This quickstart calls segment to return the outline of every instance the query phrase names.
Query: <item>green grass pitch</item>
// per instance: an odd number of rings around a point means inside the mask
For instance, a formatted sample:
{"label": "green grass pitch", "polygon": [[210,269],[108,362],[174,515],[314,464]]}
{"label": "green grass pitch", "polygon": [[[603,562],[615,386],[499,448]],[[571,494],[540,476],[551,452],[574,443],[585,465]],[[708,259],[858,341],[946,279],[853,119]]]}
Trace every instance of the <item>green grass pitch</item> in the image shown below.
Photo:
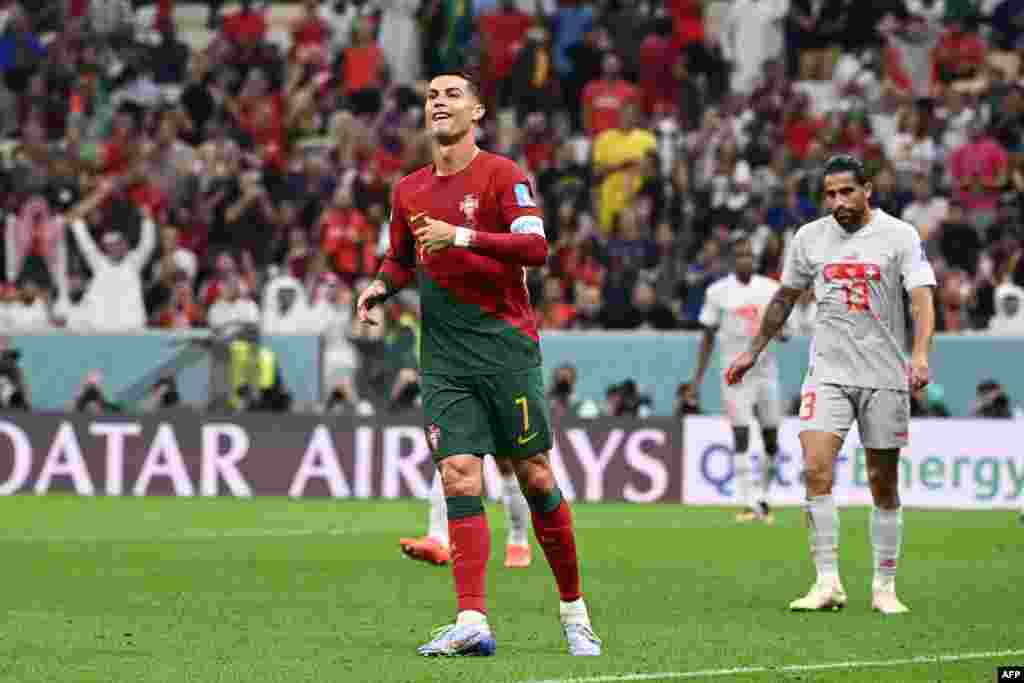
{"label": "green grass pitch", "polygon": [[[1024,653],[954,661],[906,663],[918,656],[1024,651],[1024,531],[1013,512],[908,511],[898,588],[912,613],[888,619],[869,611],[871,558],[866,508],[842,510],[841,569],[851,604],[844,612],[825,614],[790,614],[785,605],[808,588],[814,577],[802,515],[798,509],[783,509],[775,526],[738,526],[729,510],[671,506],[575,505],[585,591],[596,629],[606,644],[601,658],[575,659],[564,653],[553,580],[537,546],[529,570],[503,569],[504,515],[499,506],[487,506],[494,537],[489,583],[491,622],[499,645],[496,658],[425,660],[414,655],[433,627],[450,621],[455,611],[450,570],[401,559],[398,536],[423,533],[426,515],[425,502],[87,498],[22,496],[0,499],[0,565],[3,579],[0,628],[0,681],[240,683],[587,680],[845,681],[993,681],[997,664],[1024,664]],[[875,662],[831,669],[778,669],[785,666]],[[719,669],[759,669],[727,675]],[[664,672],[673,677],[640,676]]]}

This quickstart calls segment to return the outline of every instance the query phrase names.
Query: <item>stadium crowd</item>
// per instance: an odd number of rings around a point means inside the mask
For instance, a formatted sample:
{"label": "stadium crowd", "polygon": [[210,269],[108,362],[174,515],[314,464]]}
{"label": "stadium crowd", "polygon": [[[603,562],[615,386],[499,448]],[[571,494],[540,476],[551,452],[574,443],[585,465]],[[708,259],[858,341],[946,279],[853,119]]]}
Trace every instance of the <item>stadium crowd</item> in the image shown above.
{"label": "stadium crowd", "polygon": [[[60,2],[0,2],[0,212],[4,227],[0,328],[4,331],[177,329],[248,322],[268,333],[321,333],[326,341],[328,385],[348,397],[353,373],[383,345],[398,344],[397,355],[415,353],[417,296],[407,292],[392,305],[389,327],[368,331],[352,320],[353,293],[375,272],[386,245],[390,186],[404,173],[430,161],[421,108],[427,74],[463,69],[477,76],[490,111],[481,130],[482,146],[522,161],[543,200],[551,252],[547,267],[530,272],[530,291],[543,329],[695,329],[707,286],[729,271],[731,241],[744,234],[753,240],[759,273],[778,279],[788,240],[797,226],[821,214],[816,171],[831,153],[855,153],[871,166],[875,205],[918,226],[938,276],[938,330],[953,333],[1024,334],[1021,210],[1024,199],[1024,1],[890,0],[854,4],[840,0],[625,1],[543,0],[307,0],[295,7],[209,4],[209,29],[182,28],[173,0],[137,10],[128,0],[69,0]],[[806,299],[796,313],[808,332],[815,303]],[[390,374],[387,384],[398,400],[405,385]]]}

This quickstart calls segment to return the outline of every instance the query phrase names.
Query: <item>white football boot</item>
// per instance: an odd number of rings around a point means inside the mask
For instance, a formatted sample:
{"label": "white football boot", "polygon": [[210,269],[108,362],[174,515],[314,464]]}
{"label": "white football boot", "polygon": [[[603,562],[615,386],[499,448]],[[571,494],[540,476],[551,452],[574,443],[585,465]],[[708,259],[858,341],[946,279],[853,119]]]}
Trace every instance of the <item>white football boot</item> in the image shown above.
{"label": "white football boot", "polygon": [[911,611],[897,598],[895,590],[895,583],[875,580],[872,586],[872,609],[886,615],[901,614]]}
{"label": "white football boot", "polygon": [[793,611],[832,611],[841,609],[846,605],[847,597],[840,581],[837,577],[823,579],[819,578],[805,596],[791,602],[789,608]]}

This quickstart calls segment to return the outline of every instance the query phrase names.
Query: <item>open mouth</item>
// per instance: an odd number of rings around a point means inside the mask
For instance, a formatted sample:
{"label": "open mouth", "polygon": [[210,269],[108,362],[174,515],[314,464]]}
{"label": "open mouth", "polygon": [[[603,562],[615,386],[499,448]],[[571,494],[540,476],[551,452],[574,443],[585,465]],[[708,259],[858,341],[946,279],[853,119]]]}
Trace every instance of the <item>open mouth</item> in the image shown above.
{"label": "open mouth", "polygon": [[450,119],[451,115],[445,112],[437,112],[432,115],[432,121],[438,121]]}

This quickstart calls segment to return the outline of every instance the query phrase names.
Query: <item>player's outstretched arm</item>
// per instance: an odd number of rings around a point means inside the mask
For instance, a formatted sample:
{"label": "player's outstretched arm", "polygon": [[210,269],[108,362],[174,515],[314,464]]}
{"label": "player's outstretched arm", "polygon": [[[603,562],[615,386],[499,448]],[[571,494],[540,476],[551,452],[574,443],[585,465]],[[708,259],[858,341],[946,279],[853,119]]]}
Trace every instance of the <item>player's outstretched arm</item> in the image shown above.
{"label": "player's outstretched arm", "polygon": [[911,357],[911,374],[910,378],[911,390],[916,391],[926,386],[930,381],[929,357],[935,326],[935,313],[933,297],[933,288],[929,286],[920,286],[912,289],[910,293],[911,303],[911,314],[914,324],[914,336]]}
{"label": "player's outstretched arm", "polygon": [[758,333],[752,341],[750,350],[755,356],[760,354],[768,344],[780,334],[795,305],[803,293],[803,289],[781,286],[774,295],[765,310]]}
{"label": "player's outstretched arm", "polygon": [[693,401],[698,400],[700,387],[703,381],[714,348],[717,331],[716,327],[705,326],[702,335],[701,343],[698,354],[697,367],[690,385],[687,390],[687,398]]}
{"label": "player's outstretched arm", "polygon": [[359,295],[357,303],[357,317],[360,322],[371,324],[376,322],[369,316],[372,309],[409,284],[415,278],[415,242],[409,225],[401,209],[401,205],[396,196],[392,200],[392,208],[389,226],[389,246],[375,278]]}

